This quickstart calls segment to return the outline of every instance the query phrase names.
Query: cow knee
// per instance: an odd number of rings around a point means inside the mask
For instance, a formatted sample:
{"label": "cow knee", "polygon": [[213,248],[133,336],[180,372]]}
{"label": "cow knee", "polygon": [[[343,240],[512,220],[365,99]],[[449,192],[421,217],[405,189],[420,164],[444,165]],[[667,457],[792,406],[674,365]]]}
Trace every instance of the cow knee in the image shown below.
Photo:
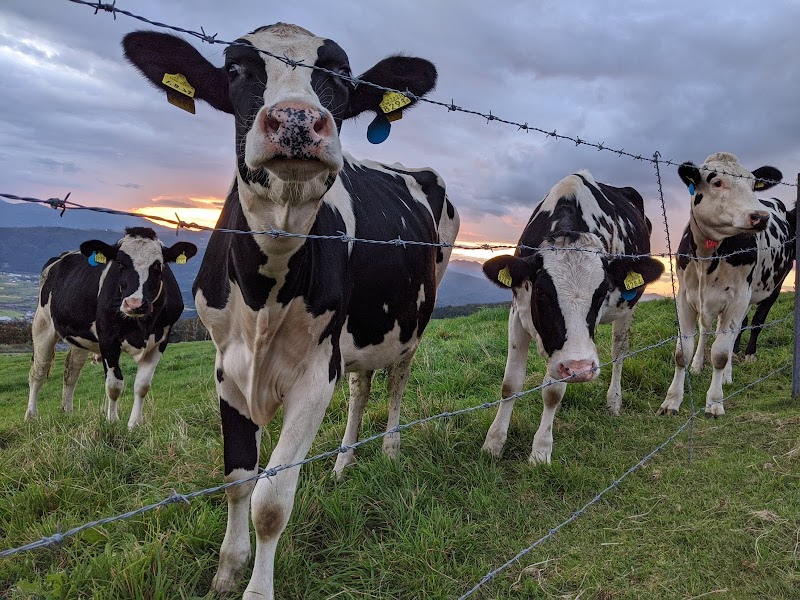
{"label": "cow knee", "polygon": [[271,506],[254,507],[253,512],[253,521],[255,530],[258,538],[263,540],[274,539],[282,533],[288,521],[288,513],[281,508],[273,505]]}
{"label": "cow knee", "polygon": [[715,370],[722,370],[726,368],[729,361],[729,357],[727,352],[712,352],[712,363]]}

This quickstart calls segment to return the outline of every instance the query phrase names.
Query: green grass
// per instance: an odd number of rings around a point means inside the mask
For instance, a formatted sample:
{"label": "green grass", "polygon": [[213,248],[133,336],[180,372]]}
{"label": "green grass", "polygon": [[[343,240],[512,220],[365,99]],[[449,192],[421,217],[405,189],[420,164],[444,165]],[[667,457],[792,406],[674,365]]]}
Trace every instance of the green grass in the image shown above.
{"label": "green grass", "polygon": [[[603,408],[611,369],[605,368],[598,383],[570,386],[556,420],[553,465],[535,468],[526,461],[542,408],[538,392],[518,401],[503,459],[492,459],[479,451],[495,409],[424,424],[403,433],[401,457],[396,463],[382,457],[379,443],[366,444],[341,483],[330,476],[334,458],[303,467],[292,520],[277,549],[276,584],[279,598],[454,598],[464,593],[484,575],[557,525],[674,432],[688,415],[688,397],[679,417],[655,417],[671,379],[673,342],[627,360],[623,382],[623,415],[614,419]],[[573,598],[798,598],[800,586],[800,411],[791,398],[789,369],[727,401],[723,419],[696,421],[694,462],[687,466],[687,432],[577,520],[496,578],[473,597],[483,599]],[[0,549],[21,545],[48,534],[163,499],[174,489],[185,493],[222,482],[221,436],[213,380],[213,345],[202,342],[171,345],[156,373],[142,428],[130,434],[124,428],[131,401],[132,363],[122,366],[129,380],[121,404],[121,423],[104,422],[102,368],[89,363],[78,386],[74,416],[59,414],[63,352],[41,396],[39,421],[24,424],[29,354],[0,356]],[[0,598],[207,598],[227,517],[224,495],[213,495],[91,530],[61,545],[0,560]],[[491,309],[467,317],[433,322],[418,353],[403,403],[403,422],[497,399],[505,360],[507,310]],[[736,365],[728,394],[791,359],[792,327],[783,324],[761,334],[758,363]],[[632,350],[674,335],[674,306],[669,300],[641,304],[633,327]],[[341,388],[336,394],[311,453],[338,446],[346,419],[346,399]],[[361,435],[382,431],[387,415],[383,378],[378,376]],[[527,386],[540,384],[544,361],[531,353]],[[696,405],[702,406],[711,373],[692,378]],[[279,433],[280,419],[269,425],[262,451],[262,465]],[[771,320],[791,313],[792,297],[783,296],[771,313]],[[602,361],[609,357],[609,327],[597,333]]]}

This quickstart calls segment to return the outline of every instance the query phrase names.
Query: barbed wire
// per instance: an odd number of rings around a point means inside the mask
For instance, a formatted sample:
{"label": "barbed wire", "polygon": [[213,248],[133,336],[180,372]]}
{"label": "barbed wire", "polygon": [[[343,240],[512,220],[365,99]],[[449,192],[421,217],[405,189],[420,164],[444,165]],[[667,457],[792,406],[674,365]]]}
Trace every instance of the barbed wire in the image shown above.
{"label": "barbed wire", "polygon": [[[656,161],[672,166],[679,166],[685,162],[656,158],[648,158],[644,154],[629,152],[623,148],[617,149],[607,146],[604,142],[598,143],[584,140],[577,136],[560,134],[554,129],[550,130],[497,116],[491,110],[487,113],[477,110],[457,106],[453,99],[449,103],[415,95],[409,89],[402,90],[384,86],[343,73],[276,54],[263,49],[255,48],[259,53],[277,60],[294,69],[300,67],[318,71],[349,82],[355,86],[364,85],[387,92],[399,93],[415,101],[446,108],[450,112],[457,112],[480,117],[488,123],[493,121],[515,127],[520,131],[541,133],[550,138],[569,141],[578,146],[594,147],[597,151],[607,151],[622,157],[627,157],[637,161],[652,162]],[[95,9],[95,14],[101,11],[111,13],[116,20],[116,14],[121,14],[153,26],[192,36],[210,45],[219,44],[229,46],[242,46],[254,50],[253,44],[217,39],[218,34],[208,35],[202,26],[200,32],[156,21],[115,6],[115,0],[111,3],[86,0],[66,0],[72,3],[88,6]],[[756,180],[752,175],[746,175],[700,166],[695,167],[702,171],[715,172],[737,178]],[[795,183],[760,178],[757,180],[774,185],[782,185],[788,187],[798,187]]]}
{"label": "barbed wire", "polygon": [[216,232],[243,235],[264,235],[276,238],[295,238],[396,246],[400,247],[415,246],[470,250],[484,250],[488,251],[525,249],[535,251],[550,251],[555,252],[572,251],[598,255],[609,259],[628,258],[683,258],[700,261],[712,261],[738,255],[781,248],[795,241],[794,236],[778,245],[768,245],[757,248],[736,250],[726,254],[714,254],[708,257],[699,257],[694,254],[680,253],[646,253],[638,254],[614,253],[592,247],[579,246],[567,247],[542,246],[536,247],[520,244],[473,244],[441,242],[430,242],[398,238],[390,240],[378,240],[354,237],[342,232],[332,235],[308,234],[295,233],[273,228],[266,230],[243,230],[215,227],[155,215],[136,213],[109,208],[83,205],[68,200],[70,193],[63,199],[51,198],[46,200],[7,193],[0,193],[0,197],[12,200],[45,205],[61,211],[62,218],[65,210],[84,210],[100,213],[146,219],[175,226],[177,230]]}
{"label": "barbed wire", "polygon": [[[606,494],[615,489],[629,476],[648,462],[666,447],[692,423],[695,417],[705,410],[698,409],[671,435],[661,444],[628,469],[624,473],[596,495],[567,519],[551,529],[544,535],[497,568],[489,572],[472,588],[460,597],[459,600],[466,600],[482,587],[488,583],[510,566],[542,544],[559,533],[559,531],[579,518],[590,508],[601,500]],[[788,361],[784,366],[777,368],[766,375],[746,385],[719,401],[722,402],[735,396],[749,388],[770,378],[793,365]]]}

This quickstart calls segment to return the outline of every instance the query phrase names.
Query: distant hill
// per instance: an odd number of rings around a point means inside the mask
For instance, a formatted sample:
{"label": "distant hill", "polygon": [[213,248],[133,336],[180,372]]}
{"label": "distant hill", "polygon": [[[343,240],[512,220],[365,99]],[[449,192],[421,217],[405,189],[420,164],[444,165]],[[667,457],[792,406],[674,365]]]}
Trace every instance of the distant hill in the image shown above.
{"label": "distant hill", "polygon": [[512,294],[509,289],[504,290],[489,282],[480,270],[480,264],[465,261],[452,261],[456,263],[476,264],[477,268],[477,275],[466,274],[465,270],[476,272],[474,268],[458,264],[449,266],[437,294],[437,307],[452,306],[458,306],[470,304],[492,304],[511,301]]}

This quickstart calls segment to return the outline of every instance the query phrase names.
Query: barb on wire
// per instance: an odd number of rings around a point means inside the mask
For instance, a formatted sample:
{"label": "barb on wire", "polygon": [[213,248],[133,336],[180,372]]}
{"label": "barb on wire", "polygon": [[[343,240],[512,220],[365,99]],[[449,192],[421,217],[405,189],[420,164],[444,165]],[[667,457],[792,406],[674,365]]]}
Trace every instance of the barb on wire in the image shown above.
{"label": "barb on wire", "polygon": [[[687,420],[671,435],[667,439],[621,475],[576,511],[567,519],[551,529],[546,534],[518,553],[499,567],[487,573],[476,585],[461,596],[458,600],[464,600],[470,597],[479,589],[491,581],[511,565],[557,534],[565,527],[580,517],[590,508],[601,500],[606,494],[615,489],[629,476],[640,468],[665,448],[692,423],[694,419],[704,408],[693,412]],[[790,361],[783,366],[778,368],[723,398],[720,402],[735,396],[788,368],[792,366]]]}
{"label": "barb on wire", "polygon": [[[515,127],[519,130],[539,132],[549,137],[572,142],[577,146],[585,146],[607,151],[639,161],[646,160],[657,160],[665,164],[680,166],[678,162],[660,159],[647,159],[640,153],[634,153],[608,147],[604,144],[586,141],[576,136],[558,134],[556,130],[548,131],[542,128],[496,116],[491,110],[487,113],[456,106],[453,98],[449,103],[417,96],[409,91],[391,88],[316,65],[311,65],[263,50],[259,49],[260,53],[280,61],[293,68],[302,67],[326,73],[331,76],[347,81],[355,86],[366,85],[380,90],[402,94],[413,100],[445,108],[450,112],[458,112],[484,118],[487,122],[494,121]],[[70,2],[95,8],[95,14],[100,10],[113,13],[115,18],[118,13],[157,27],[193,36],[208,44],[237,45],[245,46],[241,42],[216,39],[216,34],[208,36],[203,29],[199,32],[152,20],[117,7],[112,3],[93,2],[89,0],[67,0]],[[773,183],[791,187],[797,187],[797,183],[769,181]],[[731,173],[724,173],[730,176],[751,179],[752,177]],[[700,170],[710,170],[700,165]],[[248,48],[252,49],[252,45],[246,44]]]}
{"label": "barb on wire", "polygon": [[[507,250],[526,249],[540,251],[562,252],[567,251],[595,254],[609,259],[624,258],[659,257],[663,258],[680,257],[701,261],[717,260],[740,254],[756,252],[755,249],[736,250],[724,255],[716,254],[709,257],[698,257],[692,254],[671,253],[671,249],[666,253],[650,253],[638,254],[612,253],[593,247],[576,246],[567,248],[546,246],[536,247],[520,244],[474,244],[404,240],[400,238],[389,240],[377,240],[351,237],[340,231],[335,235],[326,235],[294,233],[276,229],[253,231],[213,227],[191,222],[181,221],[176,212],[176,220],[156,215],[137,213],[107,208],[81,205],[67,200],[69,193],[64,200],[56,199],[44,200],[0,192],[0,197],[21,201],[44,204],[63,209],[80,210],[146,219],[168,225],[175,226],[177,230],[217,232],[245,235],[267,235],[274,238],[283,237],[338,241],[347,243],[354,242],[382,245],[404,246],[410,245],[467,250]],[[777,246],[764,246],[761,250],[776,249],[790,243],[795,243],[793,237]]]}

